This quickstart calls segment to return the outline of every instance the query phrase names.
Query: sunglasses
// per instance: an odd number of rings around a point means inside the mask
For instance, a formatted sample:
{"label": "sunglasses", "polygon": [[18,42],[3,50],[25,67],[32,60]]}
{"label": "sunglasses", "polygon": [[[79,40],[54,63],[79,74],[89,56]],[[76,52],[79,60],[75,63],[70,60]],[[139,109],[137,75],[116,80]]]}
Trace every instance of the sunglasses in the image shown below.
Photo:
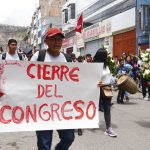
{"label": "sunglasses", "polygon": [[12,46],[17,46],[17,44],[9,44]]}
{"label": "sunglasses", "polygon": [[52,38],[48,38],[49,41],[56,42],[62,42],[63,39],[60,37],[54,37]]}

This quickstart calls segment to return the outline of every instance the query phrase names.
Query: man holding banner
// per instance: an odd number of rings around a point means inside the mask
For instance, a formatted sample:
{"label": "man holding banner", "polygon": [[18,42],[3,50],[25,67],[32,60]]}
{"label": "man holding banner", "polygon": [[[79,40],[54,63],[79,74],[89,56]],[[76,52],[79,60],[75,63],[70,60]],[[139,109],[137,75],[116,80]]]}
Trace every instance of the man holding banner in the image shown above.
{"label": "man holding banner", "polygon": [[[50,150],[51,148],[53,130],[58,130],[58,133],[61,140],[54,149],[57,150],[68,150],[74,140],[74,129],[85,128],[98,128],[99,126],[98,99],[99,101],[99,89],[97,86],[97,81],[101,80],[102,69],[103,65],[102,63],[92,63],[86,64],[80,63],[66,63],[65,57],[60,51],[62,44],[62,40],[64,37],[63,33],[58,28],[50,28],[46,34],[45,42],[48,46],[47,51],[40,51],[34,54],[32,58],[32,62],[22,61],[17,61],[19,56],[18,55],[17,60],[8,60],[7,55],[5,61],[0,61],[0,83],[2,91],[0,94],[0,132],[7,132],[30,131],[37,131],[37,140],[38,150]],[[16,42],[14,44],[10,46],[16,47]]]}
{"label": "man holding banner", "polygon": [[[40,51],[35,53],[31,59],[31,61],[35,61],[52,62],[66,62],[66,58],[65,58],[64,54],[60,53],[60,48],[61,50],[62,43],[64,36],[62,32],[57,28],[50,28],[47,32],[45,36],[45,43],[47,44],[48,48],[46,51]],[[67,129],[65,130],[57,130],[58,134],[59,134],[60,142],[56,145],[55,150],[68,150],[74,140],[75,136],[74,135],[74,130],[72,129]],[[46,130],[44,131],[38,131],[36,132],[37,138],[37,142],[38,150],[51,150],[52,138],[53,131],[51,130]]]}

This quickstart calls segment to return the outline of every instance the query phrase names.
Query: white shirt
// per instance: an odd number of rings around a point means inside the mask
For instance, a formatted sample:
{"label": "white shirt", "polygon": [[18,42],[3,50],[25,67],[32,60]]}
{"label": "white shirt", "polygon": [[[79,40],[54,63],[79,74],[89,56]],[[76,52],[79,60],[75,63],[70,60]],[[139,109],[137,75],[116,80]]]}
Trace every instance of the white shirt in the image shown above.
{"label": "white shirt", "polygon": [[[60,55],[55,57],[50,55],[46,50],[46,54],[45,57],[44,62],[66,62],[66,59],[65,57],[61,52]],[[31,61],[37,61],[39,53],[39,51],[38,51],[32,56]]]}
{"label": "white shirt", "polygon": [[113,77],[112,76],[108,67],[104,68],[103,69],[102,76],[101,81],[102,79],[102,84],[107,85],[107,84],[111,84],[111,81]]}
{"label": "white shirt", "polygon": [[[7,51],[5,60],[15,60],[20,61],[20,59],[17,52],[13,55],[10,55]],[[2,56],[1,55],[0,60],[2,60]],[[24,60],[23,57],[22,55],[22,60]]]}

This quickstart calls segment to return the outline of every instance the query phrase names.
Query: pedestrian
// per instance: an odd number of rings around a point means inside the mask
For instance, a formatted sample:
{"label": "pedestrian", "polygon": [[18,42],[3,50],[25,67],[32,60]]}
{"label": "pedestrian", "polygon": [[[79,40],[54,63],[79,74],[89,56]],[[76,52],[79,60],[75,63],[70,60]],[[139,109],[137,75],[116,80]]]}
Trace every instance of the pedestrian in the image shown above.
{"label": "pedestrian", "polygon": [[146,69],[145,68],[144,66],[148,64],[145,62],[143,56],[142,58],[142,53],[140,50],[141,53],[139,55],[138,65],[140,66],[140,79],[142,88],[142,92],[143,100],[148,101],[150,101],[150,86],[147,85],[148,80],[147,80],[143,74],[145,72],[142,72]]}
{"label": "pedestrian", "polygon": [[78,56],[77,61],[79,62],[83,62],[84,60],[85,59],[81,56]]}
{"label": "pedestrian", "polygon": [[86,54],[85,56],[85,60],[87,63],[91,63],[92,61],[92,55],[90,54]]}
{"label": "pedestrian", "polygon": [[1,46],[0,49],[0,58],[3,52],[3,48]]}
{"label": "pedestrian", "polygon": [[[63,53],[60,52],[62,45],[62,43],[64,36],[60,29],[56,28],[51,28],[46,32],[45,39],[45,40],[46,45],[47,43],[48,49],[44,51],[39,51],[35,53],[31,59],[31,61],[36,61],[53,62],[66,62],[66,59]],[[73,142],[75,137],[74,136],[74,129],[67,129],[65,130],[57,130],[58,134],[59,134],[60,142],[56,145],[55,150],[68,150],[71,145]],[[37,144],[38,150],[51,150],[52,141],[52,137],[53,131],[51,130],[45,130],[47,131],[42,130],[44,131],[36,131],[37,139]]]}
{"label": "pedestrian", "polygon": [[[132,79],[133,77],[133,66],[132,59],[131,55],[128,55],[126,58],[125,66],[126,70],[126,72]],[[127,102],[129,102],[129,94],[126,90],[125,92],[125,97]]]}
{"label": "pedestrian", "polygon": [[114,60],[116,64],[117,66],[118,64],[118,60],[119,62],[118,57],[119,56],[115,56],[114,59]]}
{"label": "pedestrian", "polygon": [[[77,62],[82,63],[83,63],[83,59],[84,60],[82,56],[78,56],[77,61]],[[77,131],[79,136],[81,136],[83,134],[83,130],[82,129],[78,129]]]}
{"label": "pedestrian", "polygon": [[139,71],[140,71],[139,67],[140,67],[138,63],[138,59],[135,55],[133,58],[133,63],[132,61],[133,67],[133,79],[136,81],[140,79],[139,76]]}
{"label": "pedestrian", "polygon": [[[124,59],[120,58],[122,59],[119,59],[119,66],[117,68],[117,76],[120,76],[126,74],[126,69],[124,65]],[[119,89],[117,99],[117,103],[119,104],[123,104],[124,103],[123,98],[124,100],[125,91],[120,88]]]}
{"label": "pedestrian", "polygon": [[72,59],[70,54],[62,52],[64,55],[67,61],[68,62],[72,62]]}
{"label": "pedestrian", "polygon": [[102,87],[107,86],[111,87],[111,82],[112,78],[113,78],[107,65],[107,51],[104,49],[102,48],[98,49],[98,50],[93,58],[93,62],[100,63],[98,62],[104,63],[102,74],[102,76],[100,84],[99,83],[100,89],[100,96],[99,107],[101,107],[101,104],[104,110],[104,116],[106,127],[106,131],[104,133],[109,136],[112,137],[117,137],[117,134],[113,131],[111,123],[111,103],[112,97],[106,97],[103,92]]}
{"label": "pedestrian", "polygon": [[142,74],[141,78],[142,90],[142,92],[143,100],[148,101],[150,100],[150,86],[148,86],[146,85],[147,81],[143,76]]}
{"label": "pedestrian", "polygon": [[124,61],[124,63],[126,63],[126,59],[127,55],[125,52],[123,52],[121,57]]}
{"label": "pedestrian", "polygon": [[72,62],[77,62],[76,55],[73,53],[71,53],[71,56]]}
{"label": "pedestrian", "polygon": [[8,49],[7,53],[3,53],[1,57],[1,60],[19,60],[17,61],[21,60],[24,60],[23,56],[21,55],[23,54],[18,53],[17,50],[17,41],[14,39],[10,39],[8,42]]}
{"label": "pedestrian", "polygon": [[129,76],[133,77],[133,61],[131,55],[128,55],[126,58],[125,64],[126,70],[127,68],[128,74]]}

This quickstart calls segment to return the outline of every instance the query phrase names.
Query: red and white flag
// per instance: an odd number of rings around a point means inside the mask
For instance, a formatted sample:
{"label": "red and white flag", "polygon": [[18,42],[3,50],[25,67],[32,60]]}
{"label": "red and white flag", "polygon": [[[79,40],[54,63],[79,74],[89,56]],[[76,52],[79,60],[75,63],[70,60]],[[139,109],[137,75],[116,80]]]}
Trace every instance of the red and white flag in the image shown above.
{"label": "red and white flag", "polygon": [[76,28],[76,32],[82,33],[83,25],[83,14],[81,14],[78,19]]}

